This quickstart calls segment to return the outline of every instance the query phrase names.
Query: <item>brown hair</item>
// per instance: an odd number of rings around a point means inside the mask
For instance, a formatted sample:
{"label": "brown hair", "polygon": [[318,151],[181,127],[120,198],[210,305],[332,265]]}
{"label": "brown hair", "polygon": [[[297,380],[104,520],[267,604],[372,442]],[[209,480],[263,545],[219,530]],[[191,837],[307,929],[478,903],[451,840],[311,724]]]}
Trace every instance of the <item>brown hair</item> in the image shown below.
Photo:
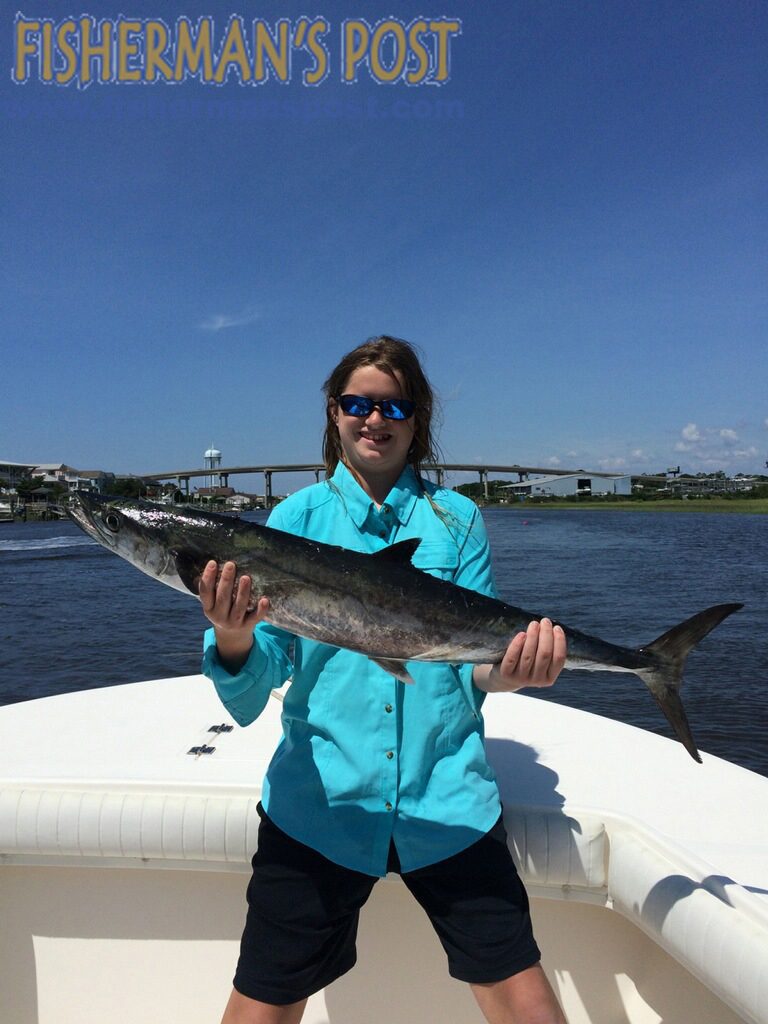
{"label": "brown hair", "polygon": [[432,423],[437,404],[431,387],[423,370],[415,347],[406,341],[385,335],[369,339],[345,355],[327,378],[323,386],[326,402],[326,423],[323,441],[323,455],[327,479],[332,475],[343,456],[338,430],[333,417],[332,401],[340,396],[351,375],[361,367],[372,366],[395,378],[397,371],[401,375],[405,398],[412,400],[416,406],[414,417],[414,436],[407,458],[420,482],[424,463],[438,461],[438,450],[432,434]]}

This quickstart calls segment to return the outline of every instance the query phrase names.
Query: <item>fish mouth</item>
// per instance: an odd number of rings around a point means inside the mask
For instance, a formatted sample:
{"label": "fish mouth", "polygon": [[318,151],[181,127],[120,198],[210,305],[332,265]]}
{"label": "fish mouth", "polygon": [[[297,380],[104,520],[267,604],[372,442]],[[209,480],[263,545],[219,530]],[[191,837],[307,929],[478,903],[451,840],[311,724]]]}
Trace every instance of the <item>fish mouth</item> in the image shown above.
{"label": "fish mouth", "polygon": [[70,518],[89,536],[112,552],[125,559],[145,573],[159,579],[178,576],[175,560],[177,552],[163,543],[160,535],[156,536],[152,528],[156,524],[142,522],[142,514],[151,515],[161,507],[118,496],[102,496],[89,492],[77,491],[73,496],[68,510]]}
{"label": "fish mouth", "polygon": [[93,539],[111,548],[115,548],[115,537],[103,524],[101,516],[104,509],[110,507],[110,500],[90,492],[76,491],[72,497],[71,502],[66,511],[71,519]]}

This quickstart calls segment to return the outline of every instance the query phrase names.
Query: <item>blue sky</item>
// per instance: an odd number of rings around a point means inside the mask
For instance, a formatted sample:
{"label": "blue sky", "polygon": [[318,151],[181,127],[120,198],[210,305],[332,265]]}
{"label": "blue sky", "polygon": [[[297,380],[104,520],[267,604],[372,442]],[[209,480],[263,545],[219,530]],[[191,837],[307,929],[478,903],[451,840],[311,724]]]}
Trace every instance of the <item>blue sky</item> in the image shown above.
{"label": "blue sky", "polygon": [[[213,18],[218,39],[235,13],[246,20],[326,16],[330,72],[313,90],[300,81],[241,86],[233,72],[225,83],[43,85],[33,62],[26,84],[13,83],[15,7],[0,18],[1,211],[0,333],[5,387],[0,409],[0,457],[138,473],[201,465],[203,451],[214,442],[229,464],[314,461],[320,457],[321,383],[341,354],[374,333],[392,333],[418,343],[443,405],[441,444],[446,460],[656,471],[678,463],[685,470],[761,471],[768,456],[768,349],[766,331],[768,134],[765,129],[768,8],[763,2],[676,2],[344,3],[192,3],[70,4],[40,1],[21,8],[26,19],[105,18]],[[451,78],[445,85],[378,85],[363,66],[354,85],[340,83],[340,33],[344,18],[367,18],[371,25],[386,17],[460,18],[463,32],[451,42]]]}

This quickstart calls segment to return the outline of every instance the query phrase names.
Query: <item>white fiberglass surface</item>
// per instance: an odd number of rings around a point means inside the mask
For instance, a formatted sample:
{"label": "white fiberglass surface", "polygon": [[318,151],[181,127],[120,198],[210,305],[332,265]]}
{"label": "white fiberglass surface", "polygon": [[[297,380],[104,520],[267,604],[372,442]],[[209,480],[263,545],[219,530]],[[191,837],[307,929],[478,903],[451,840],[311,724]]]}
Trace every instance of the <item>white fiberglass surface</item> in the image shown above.
{"label": "white fiberglass surface", "polygon": [[[3,1024],[156,1024],[160,1020],[202,1024],[219,1019],[230,990],[244,912],[245,876],[152,870],[8,867],[0,869],[0,895],[5,914],[0,940],[0,976],[3,982]],[[609,910],[574,903],[533,900],[533,914],[546,968],[572,1024],[648,1024],[692,1020],[700,1024],[737,1024],[739,1018],[633,926]],[[466,986],[449,978],[441,949],[423,913],[399,880],[380,882],[361,916],[356,968],[312,1000],[305,1019],[310,1024],[415,1024],[439,1020],[459,1024],[481,1024],[482,1019]]]}

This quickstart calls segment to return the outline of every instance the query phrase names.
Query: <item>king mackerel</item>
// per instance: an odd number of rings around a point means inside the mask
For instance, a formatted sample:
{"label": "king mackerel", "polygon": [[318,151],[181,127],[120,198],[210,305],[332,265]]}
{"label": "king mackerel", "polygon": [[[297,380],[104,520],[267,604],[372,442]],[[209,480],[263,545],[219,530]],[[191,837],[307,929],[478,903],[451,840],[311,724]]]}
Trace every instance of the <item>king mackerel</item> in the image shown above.
{"label": "king mackerel", "polygon": [[[180,591],[198,596],[200,579],[207,562],[236,562],[238,576],[250,576],[253,593],[269,597],[268,622],[309,639],[361,653],[404,682],[411,682],[407,661],[484,664],[501,661],[511,635],[543,617],[421,572],[410,563],[420,540],[404,540],[373,555],[350,551],[235,518],[186,507],[171,507],[137,499],[112,499],[78,491],[69,514],[88,535],[148,575]],[[743,607],[739,602],[710,607],[677,625],[653,641],[636,649],[613,644],[563,624],[568,646],[567,668],[594,671],[630,672],[642,678],[681,742],[696,761],[700,759],[679,694],[685,658],[696,644],[729,615]]]}

